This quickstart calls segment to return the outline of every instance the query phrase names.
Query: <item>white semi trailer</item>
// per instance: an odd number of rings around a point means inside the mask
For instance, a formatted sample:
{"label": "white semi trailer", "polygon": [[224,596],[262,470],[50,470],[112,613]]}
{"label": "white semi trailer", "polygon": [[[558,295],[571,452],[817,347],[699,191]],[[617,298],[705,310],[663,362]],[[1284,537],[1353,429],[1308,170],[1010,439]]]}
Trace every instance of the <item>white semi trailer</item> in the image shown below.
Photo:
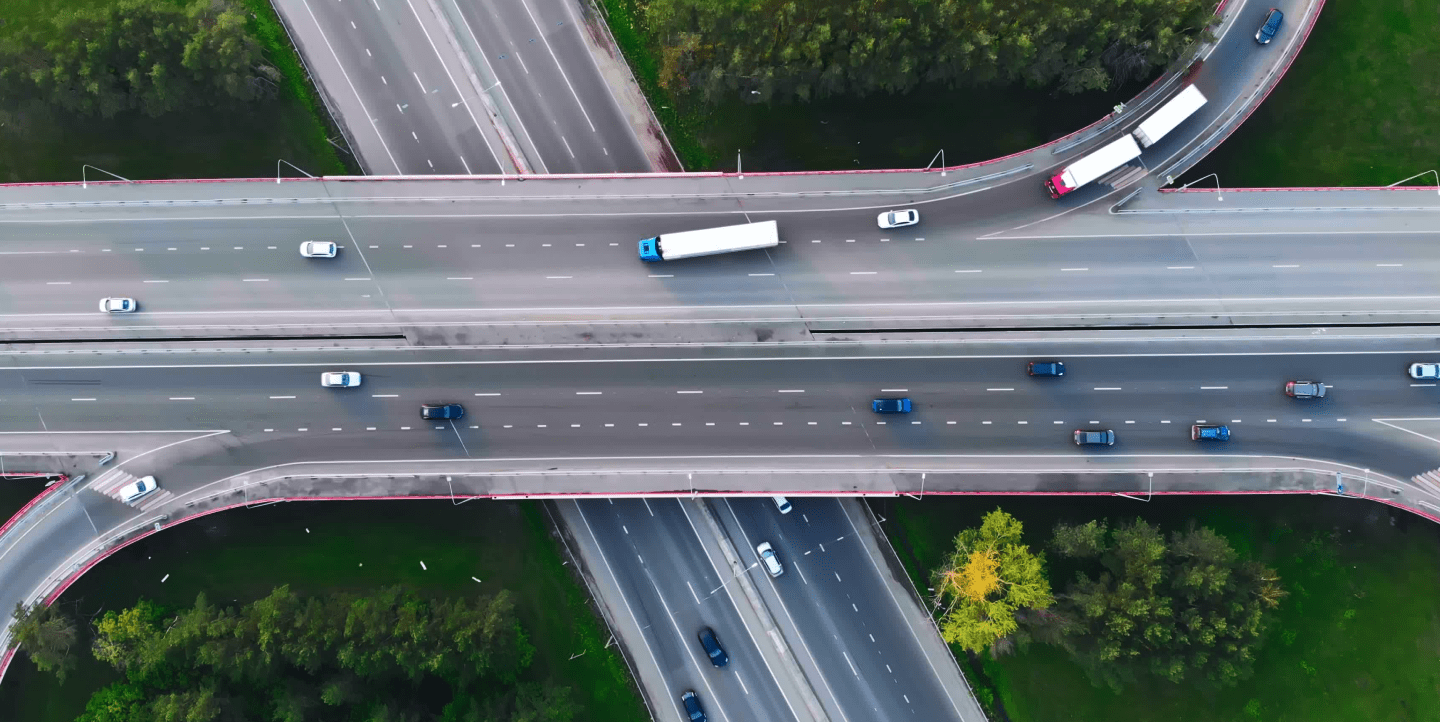
{"label": "white semi trailer", "polygon": [[762,222],[666,234],[638,241],[639,258],[646,261],[672,260],[732,252],[776,247],[779,243],[777,222],[772,220]]}

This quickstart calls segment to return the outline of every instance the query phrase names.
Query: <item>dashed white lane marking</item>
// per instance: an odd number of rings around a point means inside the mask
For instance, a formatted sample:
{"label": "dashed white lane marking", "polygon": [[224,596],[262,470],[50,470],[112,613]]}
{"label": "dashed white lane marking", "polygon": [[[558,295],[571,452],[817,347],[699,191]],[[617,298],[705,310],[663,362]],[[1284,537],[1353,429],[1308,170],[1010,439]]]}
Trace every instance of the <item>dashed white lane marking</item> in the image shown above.
{"label": "dashed white lane marking", "polygon": [[677,390],[676,394],[703,394],[703,390]]}
{"label": "dashed white lane marking", "polygon": [[953,272],[956,273],[981,273],[984,271],[981,269],[958,269]]}
{"label": "dashed white lane marking", "polygon": [[750,273],[749,276],[753,277],[757,277],[774,276],[774,273]]}
{"label": "dashed white lane marking", "polygon": [[241,279],[245,282],[267,282],[270,280],[265,278],[256,278],[252,279],[248,278],[246,279]]}
{"label": "dashed white lane marking", "polygon": [[1166,270],[1193,270],[1195,266],[1168,266]]}
{"label": "dashed white lane marking", "polygon": [[466,281],[474,280],[473,277],[447,277],[446,281],[447,280],[451,280]]}
{"label": "dashed white lane marking", "polygon": [[804,389],[780,389],[776,391],[779,393],[804,393]]}
{"label": "dashed white lane marking", "polygon": [[344,430],[340,427],[332,427],[332,431],[334,432],[338,432]]}
{"label": "dashed white lane marking", "polygon": [[501,396],[501,393],[497,392],[483,392],[481,393],[475,393],[474,396],[481,397]]}
{"label": "dashed white lane marking", "polygon": [[1273,264],[1271,268],[1298,268],[1300,264]]}
{"label": "dashed white lane marking", "polygon": [[546,280],[562,280],[574,278],[571,276],[546,276]]}
{"label": "dashed white lane marking", "polygon": [[1082,272],[1090,270],[1087,266],[1084,268],[1062,268],[1061,271],[1064,272]]}
{"label": "dashed white lane marking", "polygon": [[418,136],[413,130],[412,132],[412,136],[416,141],[418,144]]}
{"label": "dashed white lane marking", "polygon": [[1123,423],[1129,424],[1133,424],[1136,422],[1133,420],[1127,420]]}
{"label": "dashed white lane marking", "polygon": [[670,278],[674,277],[673,274],[650,274],[649,277],[652,278]]}
{"label": "dashed white lane marking", "polygon": [[97,399],[95,398],[72,398],[71,401],[94,401]]}
{"label": "dashed white lane marking", "polygon": [[372,398],[397,398],[399,394],[372,394]]}
{"label": "dashed white lane marking", "polygon": [[1313,420],[1306,418],[1301,420],[1305,423],[1309,423]]}
{"label": "dashed white lane marking", "polygon": [[1416,387],[1433,387],[1437,385],[1433,383],[1413,383],[1409,386]]}
{"label": "dashed white lane marking", "polygon": [[882,393],[895,392],[908,392],[908,388],[894,388],[886,389],[882,388],[881,391]]}
{"label": "dashed white lane marking", "polygon": [[982,421],[982,425],[990,425],[994,422],[990,421],[986,420],[987,421]]}
{"label": "dashed white lane marking", "polygon": [[46,285],[71,285],[71,282],[67,281],[63,281],[55,282],[47,282]]}
{"label": "dashed white lane marking", "polygon": [[596,391],[577,391],[575,395],[602,395],[604,392]]}
{"label": "dashed white lane marking", "polygon": [[850,275],[875,275],[879,272],[873,271],[858,271],[854,272],[850,272]]}
{"label": "dashed white lane marking", "polygon": [[567,151],[571,156],[573,160],[575,156],[572,150],[568,143],[568,140],[562,135],[562,141]]}
{"label": "dashed white lane marking", "polygon": [[1339,422],[1345,422],[1348,420],[1345,418],[1337,418],[1336,421]]}
{"label": "dashed white lane marking", "polygon": [[186,400],[195,400],[195,397],[169,397],[169,400],[175,401]]}
{"label": "dashed white lane marking", "polygon": [[1376,266],[1379,267],[1403,267],[1404,264],[1398,263],[1377,263]]}
{"label": "dashed white lane marking", "polygon": [[1169,424],[1172,422],[1168,420],[1163,420],[1159,423],[1164,424]]}
{"label": "dashed white lane marking", "polygon": [[167,283],[170,281],[166,280],[144,280],[143,283]]}
{"label": "dashed white lane marking", "polygon": [[366,427],[366,430],[369,431],[374,431],[378,429],[375,427]]}
{"label": "dashed white lane marking", "polygon": [[821,240],[811,240],[811,243],[816,244],[824,242]]}
{"label": "dashed white lane marking", "polygon": [[1115,391],[1122,390],[1122,387],[1094,387],[1093,390],[1098,391]]}
{"label": "dashed white lane marking", "polygon": [[1227,390],[1229,386],[1200,386],[1201,390]]}
{"label": "dashed white lane marking", "polygon": [[268,397],[273,400],[276,399],[294,399],[297,397],[293,395],[273,395]]}
{"label": "dashed white lane marking", "polygon": [[1028,425],[1028,421],[1026,421],[1022,420],[1017,422],[1018,425]]}
{"label": "dashed white lane marking", "polygon": [[1278,421],[1275,419],[1266,419],[1267,423],[1275,423]]}
{"label": "dashed white lane marking", "polygon": [[1232,419],[1230,423],[1242,423],[1242,420],[1238,419]]}
{"label": "dashed white lane marking", "polygon": [[348,277],[343,280],[348,281],[370,281],[373,279],[366,277]]}
{"label": "dashed white lane marking", "polygon": [[987,388],[986,391],[997,392],[1005,392],[1014,391],[1014,388]]}
{"label": "dashed white lane marking", "polygon": [[818,422],[812,421],[806,423],[809,425],[818,425]]}

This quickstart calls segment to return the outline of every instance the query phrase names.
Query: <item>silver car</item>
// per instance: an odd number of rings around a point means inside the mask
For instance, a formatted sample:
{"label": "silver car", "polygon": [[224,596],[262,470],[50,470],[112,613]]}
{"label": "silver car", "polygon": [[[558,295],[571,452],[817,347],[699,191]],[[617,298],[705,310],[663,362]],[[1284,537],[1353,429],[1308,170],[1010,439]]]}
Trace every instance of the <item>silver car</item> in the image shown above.
{"label": "silver car", "polygon": [[361,385],[362,377],[359,372],[347,371],[341,372],[324,372],[321,376],[321,381],[322,387],[331,388],[340,388],[357,387]]}
{"label": "silver car", "polygon": [[134,299],[121,297],[108,297],[100,299],[99,306],[99,311],[107,313],[130,313],[137,311],[138,305]]}
{"label": "silver car", "polygon": [[335,242],[308,241],[300,244],[300,254],[305,257],[309,257],[332,258],[336,256],[338,251],[338,246]]}
{"label": "silver car", "polygon": [[756,547],[758,556],[772,578],[780,576],[784,573],[784,569],[772,547],[769,542],[764,542]]}
{"label": "silver car", "polygon": [[918,224],[919,218],[918,210],[912,209],[896,210],[889,211],[879,214],[878,219],[878,226],[882,229],[890,229],[914,225]]}

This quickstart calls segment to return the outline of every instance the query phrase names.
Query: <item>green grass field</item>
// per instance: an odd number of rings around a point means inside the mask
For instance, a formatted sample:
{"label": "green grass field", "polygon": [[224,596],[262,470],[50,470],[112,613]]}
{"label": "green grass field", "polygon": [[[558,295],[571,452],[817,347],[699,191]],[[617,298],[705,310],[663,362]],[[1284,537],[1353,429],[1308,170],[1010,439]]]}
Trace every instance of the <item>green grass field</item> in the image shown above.
{"label": "green grass field", "polygon": [[[240,603],[265,595],[277,585],[288,584],[299,594],[371,589],[399,583],[435,595],[494,593],[503,588],[515,594],[518,615],[538,653],[527,675],[571,686],[583,707],[577,720],[631,722],[648,718],[616,648],[605,648],[609,633],[588,605],[588,593],[574,581],[563,564],[543,510],[537,503],[472,502],[455,507],[449,501],[417,502],[299,502],[230,511],[189,522],[127,548],[90,571],[59,602],[81,619],[130,605],[142,597],[171,605],[189,605],[201,589],[217,604]],[[70,722],[82,711],[91,691],[117,678],[114,671],[85,654],[82,666],[63,687],[18,656],[0,688],[0,719],[33,722]]]}
{"label": "green grass field", "polygon": [[[1091,721],[1163,722],[1440,720],[1440,532],[1440,527],[1419,518],[1372,503],[1308,497],[1160,498],[1145,504],[1118,498],[933,498],[882,502],[881,513],[890,518],[889,534],[913,575],[940,562],[958,529],[977,524],[982,514],[999,506],[1023,520],[1032,547],[1041,544],[1055,522],[1138,515],[1174,530],[1191,518],[1225,535],[1240,552],[1256,555],[1278,570],[1290,595],[1280,607],[1257,661],[1255,677],[1216,694],[1157,681],[1118,694],[1092,686],[1062,650],[1035,644],[1015,656],[983,661],[987,684],[1012,722]],[[1065,580],[1051,580],[1059,591]]]}
{"label": "green grass field", "polygon": [[[1215,171],[1226,187],[1388,185],[1440,165],[1440,73],[1440,13],[1434,3],[1411,0],[1328,0],[1305,47],[1270,98],[1214,153],[1189,175],[1195,177]],[[1434,185],[1436,176],[1429,174],[1418,182]]]}
{"label": "green grass field", "polygon": [[[77,181],[82,179],[82,165],[89,164],[133,180],[170,178],[269,177],[276,173],[277,159],[283,159],[315,175],[347,173],[353,169],[347,155],[326,142],[330,136],[341,142],[304,71],[268,0],[238,0],[252,15],[251,30],[265,49],[265,57],[285,75],[275,100],[254,103],[241,110],[196,109],[151,119],[131,112],[108,119],[77,117],[42,109],[0,114],[0,182]],[[46,33],[50,16],[64,8],[103,6],[112,0],[6,0],[0,4],[0,38],[30,29]],[[92,170],[85,173],[90,180],[112,178]],[[299,175],[285,167],[285,176]]]}

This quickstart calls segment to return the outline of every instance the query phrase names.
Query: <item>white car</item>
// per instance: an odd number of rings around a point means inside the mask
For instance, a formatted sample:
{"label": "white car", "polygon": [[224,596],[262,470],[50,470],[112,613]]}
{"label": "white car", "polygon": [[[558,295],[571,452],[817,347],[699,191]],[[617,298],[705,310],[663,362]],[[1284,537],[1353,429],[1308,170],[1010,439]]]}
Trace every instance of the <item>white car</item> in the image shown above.
{"label": "white car", "polygon": [[1412,363],[1409,368],[1409,374],[1413,379],[1422,380],[1435,380],[1440,379],[1440,363]]}
{"label": "white car", "polygon": [[783,574],[784,570],[777,556],[769,542],[764,542],[757,546],[757,554],[769,573],[773,577],[777,577]]}
{"label": "white car", "polygon": [[324,372],[321,376],[321,381],[322,387],[333,388],[340,388],[357,387],[361,385],[362,377],[359,372],[347,371],[341,372]]}
{"label": "white car", "polygon": [[99,306],[99,311],[107,313],[126,313],[135,312],[138,306],[134,299],[130,298],[112,297],[109,297],[100,299]]}
{"label": "white car", "polygon": [[915,225],[918,224],[919,218],[918,210],[912,209],[905,210],[895,210],[882,213],[878,216],[878,226],[882,229],[889,229]]}
{"label": "white car", "polygon": [[300,254],[305,257],[311,257],[332,258],[337,256],[338,246],[335,242],[308,241],[300,244]]}
{"label": "white car", "polygon": [[154,476],[145,476],[121,488],[118,493],[120,500],[126,504],[130,504],[143,497],[155,491],[159,488]]}
{"label": "white car", "polygon": [[787,514],[791,512],[793,507],[786,497],[782,496],[771,496],[772,500],[776,506],[780,514]]}

